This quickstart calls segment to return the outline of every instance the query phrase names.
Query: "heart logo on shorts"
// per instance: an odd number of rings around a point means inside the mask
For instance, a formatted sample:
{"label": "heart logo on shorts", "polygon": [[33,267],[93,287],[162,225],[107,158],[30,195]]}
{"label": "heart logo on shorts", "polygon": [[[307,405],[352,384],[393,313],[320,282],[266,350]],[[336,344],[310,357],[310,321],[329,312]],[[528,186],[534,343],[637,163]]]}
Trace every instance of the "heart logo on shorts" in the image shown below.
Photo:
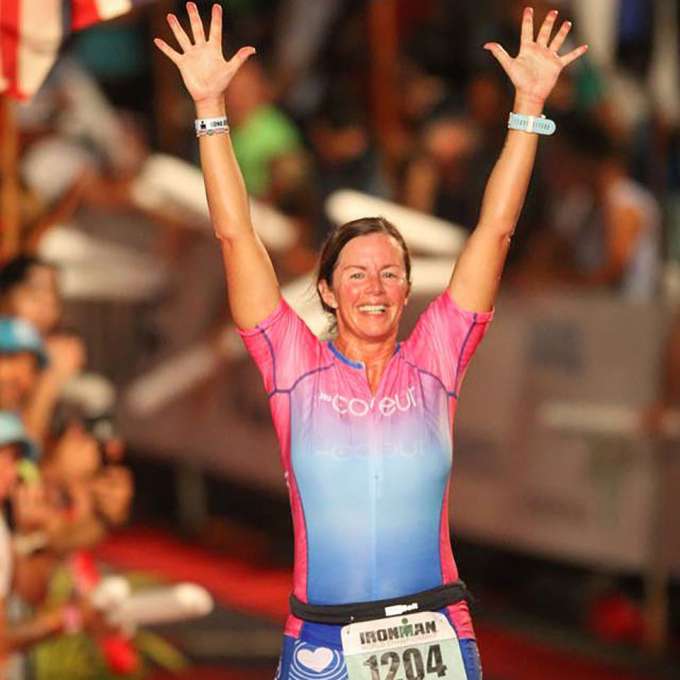
{"label": "heart logo on shorts", "polygon": [[313,652],[308,649],[300,649],[297,653],[297,660],[304,666],[317,672],[321,672],[331,664],[333,660],[333,651],[327,648],[320,647]]}

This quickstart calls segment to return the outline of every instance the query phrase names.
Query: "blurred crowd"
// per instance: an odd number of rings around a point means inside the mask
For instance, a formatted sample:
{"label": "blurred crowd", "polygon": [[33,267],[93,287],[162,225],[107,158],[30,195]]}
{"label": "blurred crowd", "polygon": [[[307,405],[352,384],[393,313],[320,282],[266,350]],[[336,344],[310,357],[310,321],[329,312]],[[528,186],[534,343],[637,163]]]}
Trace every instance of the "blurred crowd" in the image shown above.
{"label": "blurred crowd", "polygon": [[[261,232],[284,282],[312,270],[317,249],[334,223],[325,207],[339,189],[351,189],[427,213],[469,232],[475,225],[484,185],[501,147],[514,95],[506,77],[482,44],[497,39],[512,54],[517,52],[522,0],[405,0],[373,4],[358,0],[233,0],[225,4],[225,54],[251,43],[258,51],[232,82],[226,96],[233,144],[252,201],[268,207],[271,237]],[[52,75],[32,102],[17,109],[21,140],[22,247],[35,251],[58,224],[152,256],[147,271],[161,270],[169,276],[165,307],[156,314],[154,333],[171,347],[213,332],[224,319],[222,271],[212,246],[193,133],[193,107],[172,67],[153,51],[152,36],[167,36],[166,12],[185,14],[181,0],[164,0],[73,36]],[[565,50],[588,40],[590,55],[565,71],[545,113],[557,122],[557,134],[542,144],[528,199],[510,251],[505,285],[527,291],[556,288],[607,293],[629,301],[650,301],[680,291],[680,88],[677,2],[616,0],[595,6],[585,0],[536,0],[537,16],[554,6],[575,25]],[[211,2],[198,2],[206,20]],[[196,287],[189,296],[186,279]]]}
{"label": "blurred crowd", "polygon": [[[0,541],[0,669],[42,640],[74,630],[88,631],[95,639],[112,633],[87,598],[98,578],[89,551],[128,516],[134,488],[113,423],[115,388],[105,377],[85,373],[87,351],[81,335],[63,324],[58,267],[40,255],[50,234],[65,226],[152,254],[174,271],[191,266],[191,309],[204,306],[204,313],[169,313],[176,325],[167,335],[202,335],[224,320],[221,271],[202,264],[200,209],[192,213],[180,186],[157,165],[152,185],[164,189],[156,205],[140,194],[155,155],[164,151],[197,173],[192,107],[172,70],[153,54],[152,36],[163,31],[161,17],[170,9],[183,16],[180,2],[161,2],[75,36],[42,91],[16,112],[20,131],[21,250],[0,266]],[[225,3],[225,51],[253,43],[259,52],[236,76],[227,94],[232,140],[250,195],[280,214],[295,236],[274,255],[284,281],[306,273],[314,266],[315,253],[332,225],[324,204],[335,191],[348,188],[386,199],[443,219],[468,231],[474,228],[484,184],[501,147],[513,94],[500,68],[481,46],[486,40],[499,40],[512,55],[517,51],[522,0],[402,0],[395,3],[397,45],[390,71],[381,71],[375,55],[392,37],[375,18],[377,4],[354,0],[230,0]],[[673,263],[680,263],[680,77],[677,64],[680,11],[674,2],[534,0],[537,15],[554,6],[576,23],[570,46],[589,40],[592,53],[564,74],[545,114],[557,122],[557,135],[542,145],[530,195],[511,250],[507,286],[527,291],[560,288],[606,292],[630,301],[652,301],[671,291]],[[120,220],[113,225],[97,223],[98,215],[113,211],[137,212],[155,226],[145,234]],[[611,16],[593,9],[601,4],[614,8]],[[189,295],[182,283],[175,296]],[[205,16],[210,2],[198,3]]]}
{"label": "blurred crowd", "polygon": [[100,579],[91,551],[114,527],[126,522],[133,494],[132,477],[123,463],[124,446],[113,428],[113,388],[104,377],[85,373],[86,347],[77,333],[61,326],[62,304],[55,267],[34,256],[21,254],[0,266],[0,500],[2,511],[0,518],[0,668],[10,677],[21,677],[22,658],[37,644],[65,633],[86,632],[95,639],[111,636],[103,614],[94,607],[90,598]]}
{"label": "blurred crowd", "polygon": [[[504,75],[481,45],[491,39],[501,42],[512,55],[517,52],[522,1],[488,2],[437,1],[396,3],[399,45],[391,72],[380,70],[372,43],[391,39],[375,28],[369,34],[370,14],[380,11],[357,2],[322,2],[316,11],[325,20],[308,16],[308,3],[286,2],[278,33],[258,48],[261,58],[244,69],[227,96],[236,150],[251,194],[264,197],[300,222],[301,247],[317,248],[330,226],[324,212],[324,202],[336,189],[349,188],[384,197],[471,230],[475,224],[484,184],[501,147],[513,94]],[[673,206],[679,190],[677,176],[677,17],[671,3],[637,2],[604,3],[618,9],[612,16],[596,16],[586,2],[535,2],[538,17],[555,4],[575,25],[571,46],[614,33],[609,51],[594,49],[589,59],[567,71],[545,113],[557,121],[558,134],[543,146],[532,189],[511,253],[510,278],[514,284],[532,287],[568,285],[613,291],[628,299],[651,300],[661,291],[662,265],[677,230]],[[655,73],[665,67],[675,72],[676,86],[668,92],[656,86]],[[389,96],[393,110],[379,117],[376,96]],[[598,30],[589,24],[596,20],[615,23],[609,30]],[[392,79],[381,91],[370,78]],[[258,132],[265,119],[272,138]]]}
{"label": "blurred crowd", "polygon": [[[259,54],[237,76],[226,93],[233,143],[250,195],[276,208],[295,226],[296,238],[280,256],[280,267],[292,276],[308,271],[331,224],[324,203],[338,189],[349,188],[388,199],[441,218],[470,231],[474,227],[484,184],[501,146],[513,93],[501,69],[481,46],[487,39],[499,40],[511,54],[517,50],[521,0],[466,2],[434,0],[395,2],[397,44],[389,71],[378,63],[376,42],[391,40],[370,16],[379,10],[360,0],[321,0],[312,5],[297,0],[225,2],[227,55],[243,44],[255,44]],[[580,0],[536,0],[537,15],[554,5],[576,24],[569,44],[593,42],[590,57],[566,72],[545,113],[558,123],[558,133],[543,146],[529,200],[511,252],[510,279],[524,286],[567,285],[615,291],[629,299],[650,300],[662,290],[663,263],[678,257],[678,197],[680,193],[678,30],[677,3],[625,1],[611,2],[611,17]],[[181,2],[163,2],[154,10],[141,11],[77,34],[51,80],[29,106],[20,108],[23,161],[25,240],[33,245],[51,222],[62,221],[81,205],[140,205],[135,187],[150,157],[160,149],[195,165],[197,159],[191,131],[194,112],[174,72],[152,53],[151,36],[165,32],[160,18],[169,10],[183,12]]]}

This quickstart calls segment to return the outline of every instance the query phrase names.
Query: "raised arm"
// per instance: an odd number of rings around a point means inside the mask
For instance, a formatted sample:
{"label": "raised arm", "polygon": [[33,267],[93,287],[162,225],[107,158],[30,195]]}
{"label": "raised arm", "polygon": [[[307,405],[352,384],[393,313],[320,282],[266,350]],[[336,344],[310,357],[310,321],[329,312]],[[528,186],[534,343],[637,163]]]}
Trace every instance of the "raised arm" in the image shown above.
{"label": "raised arm", "polygon": [[[243,179],[234,154],[229,134],[216,134],[199,137],[200,155],[212,225],[221,245],[232,317],[240,328],[253,328],[274,310],[281,298],[278,283],[270,258],[251,223],[248,197]],[[243,47],[229,60],[225,60],[222,53],[222,7],[217,4],[213,4],[209,33],[207,39],[196,5],[190,1],[186,6],[191,26],[193,43],[174,14],[169,14],[167,20],[180,48],[179,52],[157,37],[154,41],[157,47],[177,65],[186,87],[195,104],[197,118],[213,118],[226,116],[224,94],[236,72],[255,51],[253,47]]]}
{"label": "raised arm", "polygon": [[[449,293],[459,306],[470,311],[488,311],[493,307],[511,238],[523,206],[536,155],[538,135],[509,129],[504,147],[486,185],[478,224],[468,240],[458,260],[449,285]],[[548,13],[536,38],[534,38],[533,8],[526,8],[523,15],[520,53],[512,59],[499,43],[488,43],[483,47],[491,52],[511,79],[516,91],[513,112],[538,117],[563,68],[584,54],[588,46],[582,45],[562,57],[558,54],[571,28],[571,22],[565,22],[550,41],[558,13],[555,9]]]}

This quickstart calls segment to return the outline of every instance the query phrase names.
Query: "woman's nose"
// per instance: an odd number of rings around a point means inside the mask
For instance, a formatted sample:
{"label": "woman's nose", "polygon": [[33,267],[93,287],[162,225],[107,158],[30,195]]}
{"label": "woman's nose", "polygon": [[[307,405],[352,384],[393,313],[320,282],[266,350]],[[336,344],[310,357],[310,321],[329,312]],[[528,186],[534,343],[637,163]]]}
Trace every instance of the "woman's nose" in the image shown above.
{"label": "woman's nose", "polygon": [[384,282],[380,274],[371,274],[367,277],[368,283],[368,289],[372,291],[382,291],[384,288]]}

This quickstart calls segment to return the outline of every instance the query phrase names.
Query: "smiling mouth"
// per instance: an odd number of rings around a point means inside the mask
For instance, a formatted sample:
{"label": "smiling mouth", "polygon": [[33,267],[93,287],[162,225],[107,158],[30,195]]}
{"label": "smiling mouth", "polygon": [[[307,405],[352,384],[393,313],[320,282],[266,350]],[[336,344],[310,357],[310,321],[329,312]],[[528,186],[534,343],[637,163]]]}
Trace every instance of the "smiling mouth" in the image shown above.
{"label": "smiling mouth", "polygon": [[358,308],[361,313],[373,314],[377,315],[385,313],[387,309],[386,305],[362,305]]}

